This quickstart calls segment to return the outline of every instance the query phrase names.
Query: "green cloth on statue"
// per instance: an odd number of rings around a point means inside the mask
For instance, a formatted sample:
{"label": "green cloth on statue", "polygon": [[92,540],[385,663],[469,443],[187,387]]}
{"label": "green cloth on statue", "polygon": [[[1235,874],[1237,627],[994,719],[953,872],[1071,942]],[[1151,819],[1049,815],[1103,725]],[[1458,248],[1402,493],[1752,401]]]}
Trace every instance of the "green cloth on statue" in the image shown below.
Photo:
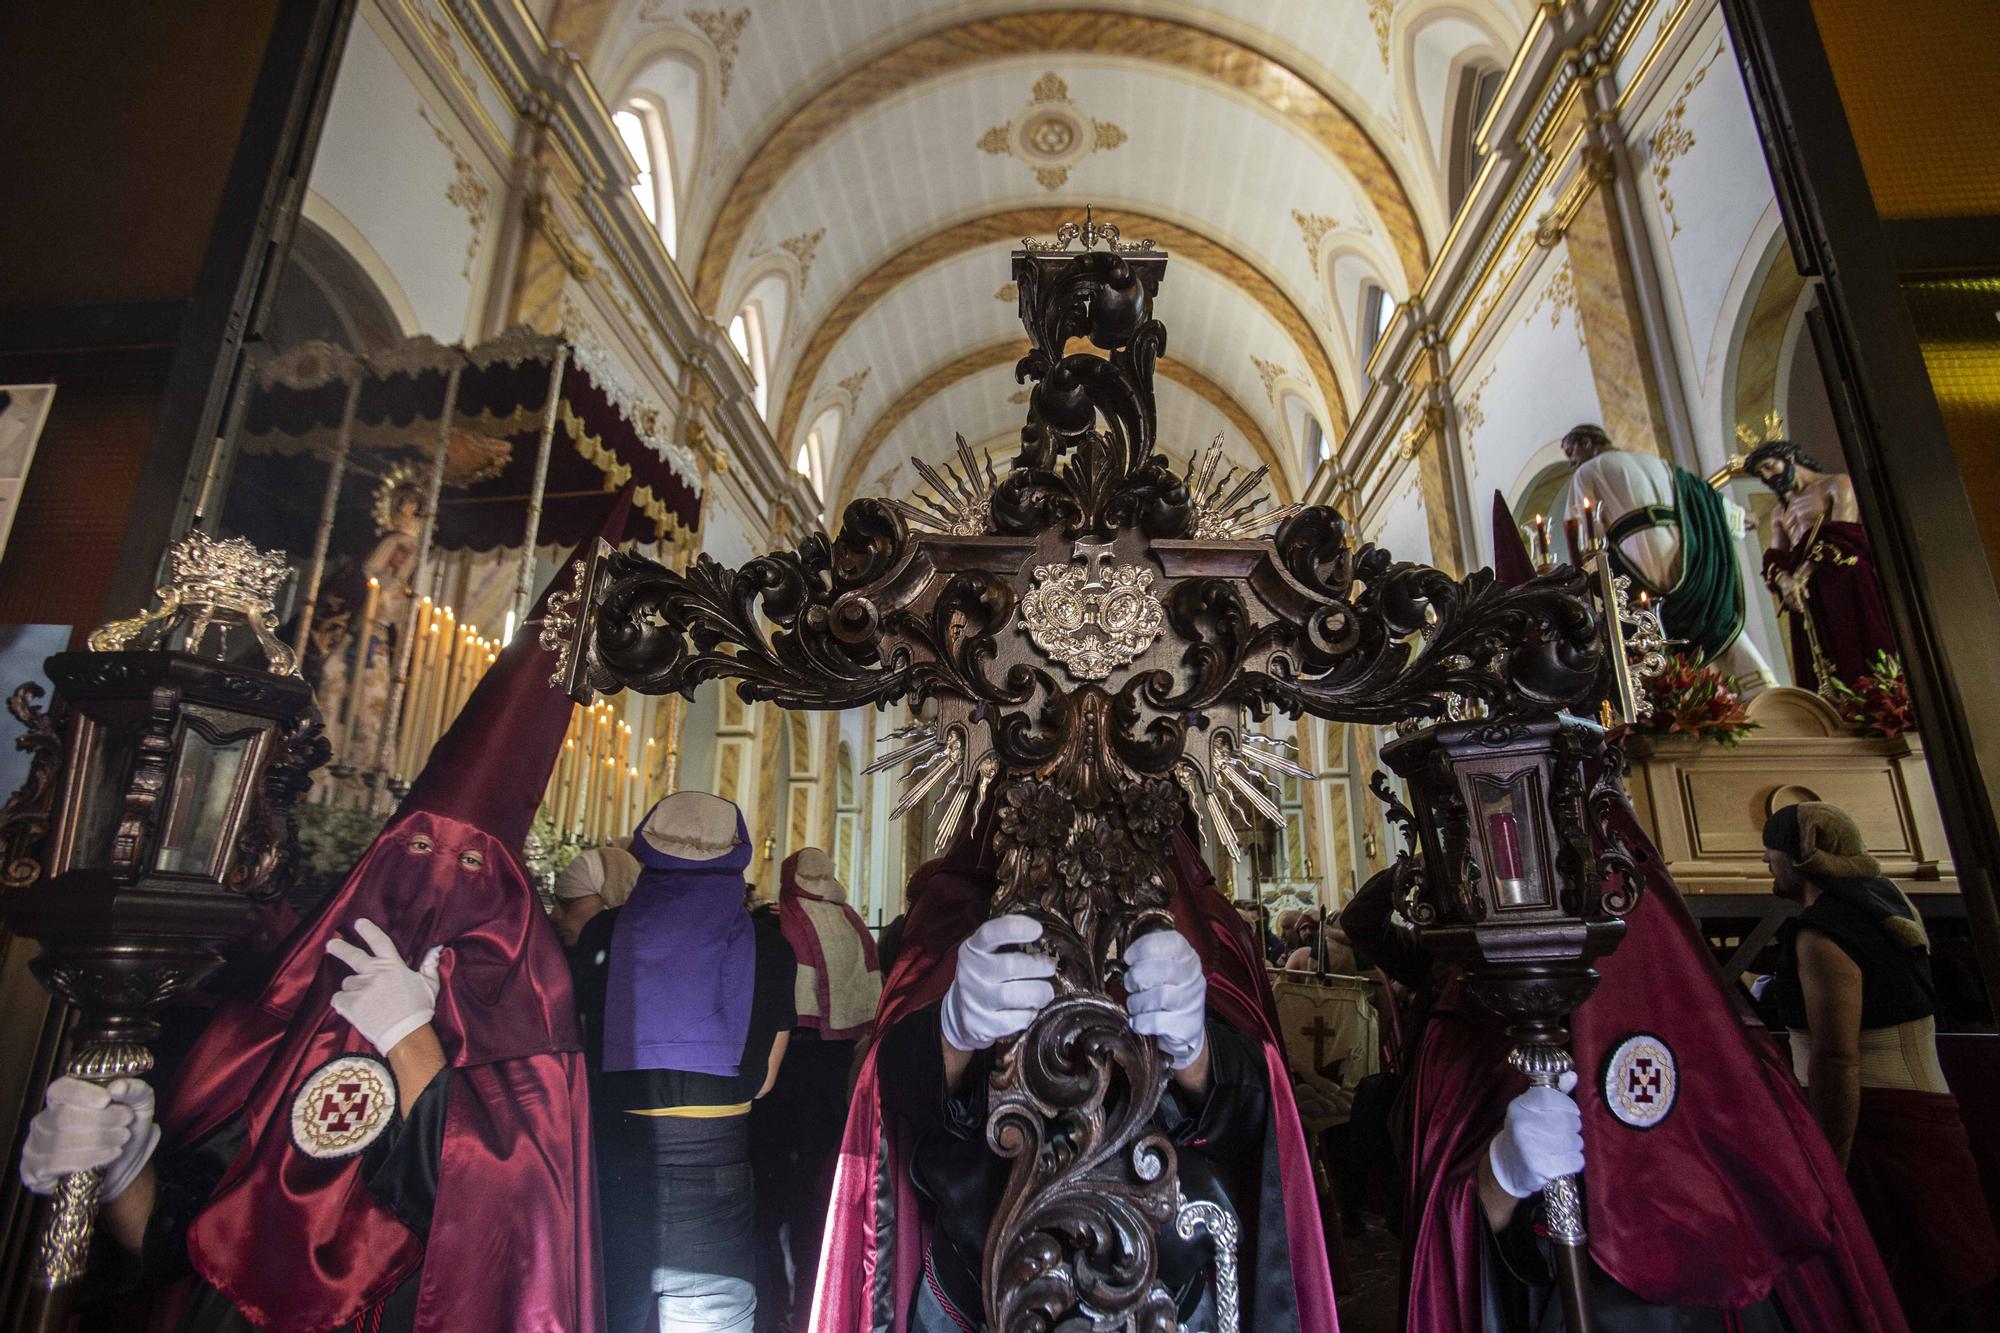
{"label": "green cloth on statue", "polygon": [[[1679,580],[1660,599],[1661,620],[1668,636],[1696,652],[1704,663],[1714,660],[1734,642],[1745,624],[1744,592],[1722,497],[1701,478],[1677,466],[1674,470],[1676,513],[1681,539]],[[1616,540],[1626,535],[1622,519],[1611,528],[1615,536],[1607,544],[1616,573],[1632,578],[1635,586],[1645,583],[1620,552]]]}

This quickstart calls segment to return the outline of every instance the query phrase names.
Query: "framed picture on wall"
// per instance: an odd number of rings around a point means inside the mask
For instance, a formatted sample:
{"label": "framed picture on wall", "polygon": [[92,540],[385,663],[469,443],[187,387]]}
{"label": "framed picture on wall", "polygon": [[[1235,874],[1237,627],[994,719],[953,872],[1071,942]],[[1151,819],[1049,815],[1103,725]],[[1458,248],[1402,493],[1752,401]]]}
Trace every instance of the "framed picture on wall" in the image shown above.
{"label": "framed picture on wall", "polygon": [[56,388],[53,384],[0,386],[0,555],[4,555],[8,537]]}

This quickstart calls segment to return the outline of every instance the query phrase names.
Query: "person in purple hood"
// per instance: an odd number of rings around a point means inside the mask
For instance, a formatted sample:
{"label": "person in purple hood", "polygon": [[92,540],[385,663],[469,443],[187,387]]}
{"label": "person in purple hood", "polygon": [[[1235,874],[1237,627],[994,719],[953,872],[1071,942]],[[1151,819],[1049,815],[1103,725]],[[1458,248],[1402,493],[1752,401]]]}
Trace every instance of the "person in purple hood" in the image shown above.
{"label": "person in purple hood", "polygon": [[585,924],[570,955],[590,1072],[610,1325],[615,1330],[659,1329],[661,1333],[749,1333],[755,1316],[754,1199],[749,1148],[749,1111],[774,1083],[794,1023],[795,955],[776,927],[755,923],[746,908],[745,872],[752,852],[741,813],[732,803],[702,792],[679,792],[659,802],[635,831],[630,849],[642,869],[625,905],[598,913]]}

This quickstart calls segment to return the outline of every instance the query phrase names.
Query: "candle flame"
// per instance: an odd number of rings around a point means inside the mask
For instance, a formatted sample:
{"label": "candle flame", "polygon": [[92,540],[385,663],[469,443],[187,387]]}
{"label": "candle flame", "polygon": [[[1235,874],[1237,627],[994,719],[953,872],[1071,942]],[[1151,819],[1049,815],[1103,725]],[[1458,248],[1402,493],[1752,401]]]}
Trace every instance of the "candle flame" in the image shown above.
{"label": "candle flame", "polygon": [[379,588],[380,584],[378,578],[374,576],[369,576],[368,583],[371,588]]}

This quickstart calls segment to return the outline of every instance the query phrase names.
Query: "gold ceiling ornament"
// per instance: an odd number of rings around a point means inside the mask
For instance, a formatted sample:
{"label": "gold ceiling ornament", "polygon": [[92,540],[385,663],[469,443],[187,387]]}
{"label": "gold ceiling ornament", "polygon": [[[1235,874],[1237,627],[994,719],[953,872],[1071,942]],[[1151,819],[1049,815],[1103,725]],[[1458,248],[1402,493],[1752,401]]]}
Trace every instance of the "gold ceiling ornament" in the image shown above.
{"label": "gold ceiling ornament", "polygon": [[990,155],[1015,157],[1031,167],[1043,188],[1054,192],[1067,182],[1069,169],[1094,152],[1114,150],[1125,142],[1128,134],[1112,122],[1095,120],[1083,114],[1069,98],[1067,85],[1056,73],[1048,72],[1035,82],[1027,107],[1009,122],[988,129],[977,141],[978,149]]}
{"label": "gold ceiling ornament", "polygon": [[1273,405],[1277,405],[1276,383],[1282,377],[1290,373],[1284,366],[1251,354],[1250,358],[1255,366],[1259,380]]}
{"label": "gold ceiling ornament", "polygon": [[836,385],[847,399],[851,411],[857,407],[859,393],[871,373],[872,366],[864,366],[862,369],[837,381]]}
{"label": "gold ceiling ornament", "polygon": [[1370,21],[1377,38],[1379,52],[1385,71],[1392,67],[1390,52],[1391,31],[1397,0],[1369,0]]}
{"label": "gold ceiling ornament", "polygon": [[[177,632],[186,635],[179,651],[223,661],[232,661],[231,631],[239,627],[248,629],[266,656],[269,670],[278,675],[300,675],[295,653],[271,633],[277,622],[272,608],[278,591],[293,572],[283,553],[262,551],[241,537],[221,541],[196,528],[171,549],[169,583],[155,590],[160,605],[131,618],[111,622],[94,631],[86,641],[91,652],[168,649]],[[204,652],[213,630],[213,648]]]}
{"label": "gold ceiling ornament", "polygon": [[750,10],[746,8],[731,13],[721,9],[711,10],[689,9],[686,19],[707,38],[716,50],[718,65],[718,101],[726,101],[730,89],[733,70],[741,35],[750,17]]}
{"label": "gold ceiling ornament", "polygon": [[817,246],[824,237],[826,229],[822,227],[810,232],[779,240],[778,245],[793,256],[799,267],[799,285],[801,293],[805,289],[816,253]]}
{"label": "gold ceiling ornament", "polygon": [[1019,291],[1018,284],[1011,281],[1002,285],[995,293],[996,300],[1009,305],[1017,304]]}
{"label": "gold ceiling ornament", "polygon": [[1306,246],[1312,270],[1316,278],[1320,275],[1320,244],[1329,231],[1339,228],[1340,222],[1335,218],[1294,209],[1292,215],[1300,229]]}

